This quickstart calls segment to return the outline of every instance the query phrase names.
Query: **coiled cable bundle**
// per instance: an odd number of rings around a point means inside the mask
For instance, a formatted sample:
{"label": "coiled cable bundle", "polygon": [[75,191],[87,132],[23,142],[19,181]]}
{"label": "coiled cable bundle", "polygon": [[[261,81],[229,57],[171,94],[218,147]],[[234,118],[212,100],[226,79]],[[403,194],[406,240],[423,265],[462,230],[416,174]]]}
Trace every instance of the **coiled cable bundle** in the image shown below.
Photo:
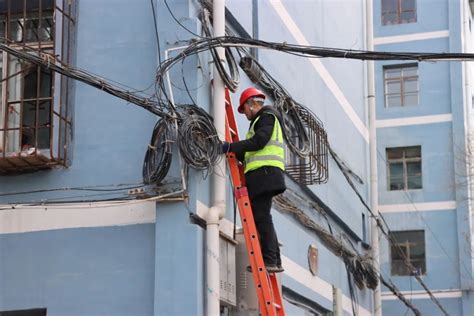
{"label": "coiled cable bundle", "polygon": [[145,184],[160,184],[169,171],[172,159],[172,145],[176,139],[173,123],[170,119],[166,119],[162,118],[155,124],[150,143],[146,152],[142,172],[143,179]]}
{"label": "coiled cable bundle", "polygon": [[179,117],[178,122],[179,127],[178,132],[178,144],[180,152],[185,163],[194,168],[200,170],[205,170],[217,164],[222,157],[221,152],[221,142],[218,137],[216,130],[213,123],[213,118],[203,109],[195,105],[179,105],[177,108],[177,113]]}
{"label": "coiled cable bundle", "polygon": [[239,65],[253,82],[260,84],[263,86],[267,93],[271,95],[274,100],[274,106],[280,115],[283,133],[287,144],[290,150],[301,158],[307,157],[310,152],[309,139],[305,128],[300,117],[298,109],[299,105],[290,97],[288,93],[256,60],[249,56],[245,56],[240,59]]}

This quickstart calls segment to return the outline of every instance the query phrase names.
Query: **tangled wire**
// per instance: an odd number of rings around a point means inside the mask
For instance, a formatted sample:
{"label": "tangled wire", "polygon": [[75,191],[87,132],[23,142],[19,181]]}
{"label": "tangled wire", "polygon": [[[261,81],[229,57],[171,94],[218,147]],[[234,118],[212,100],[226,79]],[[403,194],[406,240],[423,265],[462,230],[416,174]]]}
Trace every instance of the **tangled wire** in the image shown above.
{"label": "tangled wire", "polygon": [[204,110],[194,105],[182,105],[177,107],[177,111],[179,115],[178,145],[183,158],[186,163],[196,169],[200,170],[204,170],[217,164],[221,158],[221,147],[216,130],[214,126],[212,117]]}
{"label": "tangled wire", "polygon": [[315,222],[300,209],[293,204],[290,200],[283,195],[280,195],[274,198],[275,206],[280,210],[291,214],[302,224],[316,234],[327,248],[338,257],[342,258],[348,269],[348,270],[352,275],[356,284],[360,289],[364,289],[366,287],[370,289],[375,289],[378,284],[378,280],[377,271],[373,265],[371,257],[361,256],[354,251],[348,248],[331,233]]}

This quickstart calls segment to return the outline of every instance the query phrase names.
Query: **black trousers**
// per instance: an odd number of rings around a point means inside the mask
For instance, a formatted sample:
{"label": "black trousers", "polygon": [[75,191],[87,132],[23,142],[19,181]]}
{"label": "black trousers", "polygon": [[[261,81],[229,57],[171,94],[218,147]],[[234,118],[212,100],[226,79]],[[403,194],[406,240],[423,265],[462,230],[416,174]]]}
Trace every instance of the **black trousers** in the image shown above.
{"label": "black trousers", "polygon": [[254,219],[259,236],[260,245],[261,245],[263,259],[266,265],[281,265],[281,260],[279,246],[277,236],[274,227],[271,212],[273,194],[262,194],[251,198],[251,203]]}

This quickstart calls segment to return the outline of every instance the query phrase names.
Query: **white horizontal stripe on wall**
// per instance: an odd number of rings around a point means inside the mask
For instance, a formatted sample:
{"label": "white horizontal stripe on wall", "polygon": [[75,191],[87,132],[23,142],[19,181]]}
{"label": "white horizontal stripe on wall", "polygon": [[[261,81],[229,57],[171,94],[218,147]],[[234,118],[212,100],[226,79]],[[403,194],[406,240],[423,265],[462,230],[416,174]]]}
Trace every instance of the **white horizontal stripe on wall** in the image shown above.
{"label": "white horizontal stripe on wall", "polygon": [[148,223],[154,223],[156,218],[156,202],[152,201],[137,203],[127,203],[105,206],[101,204],[95,203],[68,205],[63,208],[57,206],[49,208],[48,206],[38,207],[37,208],[17,206],[13,209],[8,209],[0,210],[0,234],[17,233],[52,230],[58,229],[92,227],[115,226],[119,226]]}
{"label": "white horizontal stripe on wall", "polygon": [[[293,261],[287,257],[282,255],[282,265],[285,269],[284,274],[303,285],[307,288],[317,293],[325,298],[331,302],[333,302],[333,289],[331,284],[325,281],[318,277],[311,274],[308,269],[304,268]],[[342,298],[343,302],[342,301],[343,309],[348,313],[352,314],[352,310],[351,299],[343,294]],[[359,315],[364,316],[368,316],[373,315],[368,310],[359,305],[358,304]]]}
{"label": "white horizontal stripe on wall", "polygon": [[[331,75],[319,59],[312,58],[307,59],[319,75],[338,102],[348,117],[362,136],[368,143],[369,136],[368,129],[359,117]],[[296,24],[291,16],[285,8],[281,1],[282,0],[273,0],[269,2],[273,7],[298,44],[309,46],[310,44]]]}
{"label": "white horizontal stripe on wall", "polygon": [[379,205],[379,211],[382,213],[392,213],[405,212],[428,211],[436,211],[451,210],[456,209],[456,201],[442,201],[438,202],[415,203],[405,204],[393,204]]}
{"label": "white horizontal stripe on wall", "polygon": [[419,33],[410,34],[393,36],[383,37],[374,38],[374,45],[388,44],[406,42],[411,41],[415,41],[432,39],[449,37],[449,30],[442,30],[444,31],[439,31]]}
{"label": "white horizontal stripe on wall", "polygon": [[447,122],[452,122],[452,114],[439,114],[441,115],[436,115],[420,116],[392,119],[376,120],[376,127],[379,128],[395,127],[404,126],[416,125],[431,124]]}
{"label": "white horizontal stripe on wall", "polygon": [[[431,290],[434,296],[439,299],[444,298],[462,298],[462,290]],[[400,293],[402,293],[408,300],[413,299],[430,299],[430,296],[424,291],[404,291]],[[381,295],[383,300],[396,300],[398,299],[395,295],[390,292],[383,292]]]}

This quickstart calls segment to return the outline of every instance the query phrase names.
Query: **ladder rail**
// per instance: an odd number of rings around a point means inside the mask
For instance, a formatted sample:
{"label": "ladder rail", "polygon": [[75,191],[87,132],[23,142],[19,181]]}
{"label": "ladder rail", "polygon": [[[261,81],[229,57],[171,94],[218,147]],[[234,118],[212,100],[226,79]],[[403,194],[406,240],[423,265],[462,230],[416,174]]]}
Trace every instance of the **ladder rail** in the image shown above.
{"label": "ladder rail", "polygon": [[[244,172],[234,153],[229,153],[227,156],[228,164],[234,190],[234,194],[236,198],[245,239],[247,251],[260,308],[260,312],[262,316],[284,316],[285,314],[277,277],[275,273],[267,273],[262,256],[260,244],[254,220],[250,201],[245,183]],[[239,141],[238,131],[235,119],[229,90],[225,89],[226,125],[225,131],[226,135],[226,141],[231,142]]]}

